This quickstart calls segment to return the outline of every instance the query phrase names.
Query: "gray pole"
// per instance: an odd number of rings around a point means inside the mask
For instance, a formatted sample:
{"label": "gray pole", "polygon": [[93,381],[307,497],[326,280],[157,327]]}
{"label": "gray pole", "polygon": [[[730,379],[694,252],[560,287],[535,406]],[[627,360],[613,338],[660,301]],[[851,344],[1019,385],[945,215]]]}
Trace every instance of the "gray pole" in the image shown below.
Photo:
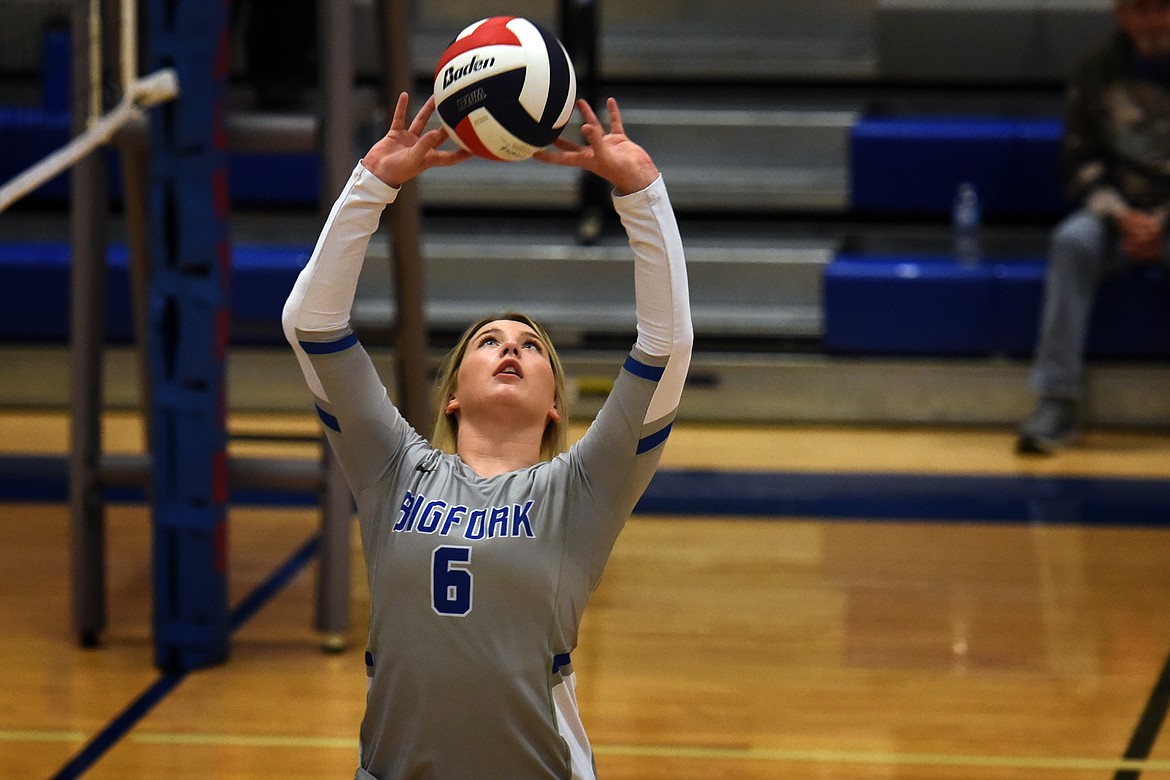
{"label": "gray pole", "polygon": [[[100,479],[103,347],[105,335],[106,261],[106,173],[100,149],[72,167],[70,183],[71,266],[70,385],[70,542],[73,625],[82,646],[96,647],[106,626],[105,543],[104,504]],[[85,130],[90,114],[90,21],[88,0],[74,0],[72,18],[72,123],[73,136]]]}
{"label": "gray pole", "polygon": [[[397,384],[401,396],[398,405],[407,421],[417,430],[425,434],[429,432],[431,417],[430,401],[431,385],[427,353],[427,331],[425,313],[425,280],[420,244],[421,211],[416,182],[409,182],[401,190],[389,213],[388,226],[390,233],[393,285],[395,290],[397,321],[394,328],[397,359]],[[382,44],[385,102],[392,111],[400,93],[413,91],[411,38],[412,24],[409,0],[380,0],[383,33]]]}
{"label": "gray pole", "polygon": [[149,250],[149,209],[148,202],[150,166],[149,157],[149,138],[145,124],[133,124],[123,129],[117,138],[122,160],[122,170],[129,263],[134,336],[137,346],[139,385],[143,416],[144,450],[150,453],[152,446],[153,421],[151,413],[152,383],[150,375],[147,342],[149,335],[149,300],[151,261]]}
{"label": "gray pole", "polygon": [[[318,0],[321,113],[321,210],[324,217],[343,188],[355,163],[352,110],[354,102],[353,0]],[[324,634],[323,647],[328,651],[339,651],[346,646],[345,632],[349,629],[349,551],[352,502],[351,492],[330,445],[323,441],[322,467],[324,482],[318,580],[317,629]]]}

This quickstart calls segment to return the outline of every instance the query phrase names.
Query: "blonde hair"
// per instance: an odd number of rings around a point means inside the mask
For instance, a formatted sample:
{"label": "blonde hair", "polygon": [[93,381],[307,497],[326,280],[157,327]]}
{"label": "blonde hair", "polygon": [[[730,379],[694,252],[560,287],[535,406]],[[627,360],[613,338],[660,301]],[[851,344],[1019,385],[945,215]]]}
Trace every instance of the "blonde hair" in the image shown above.
{"label": "blonde hair", "polygon": [[446,413],[447,402],[456,390],[458,371],[472,338],[482,327],[496,320],[507,320],[521,323],[531,328],[544,343],[554,378],[554,403],[559,413],[559,420],[551,420],[547,423],[541,441],[540,456],[542,460],[550,460],[558,454],[567,450],[569,415],[565,375],[559,356],[545,328],[527,315],[516,312],[507,312],[501,315],[485,317],[465,330],[454,347],[445,357],[440,366],[436,382],[436,419],[431,439],[434,446],[447,452],[455,453],[458,436],[458,420],[456,415]]}

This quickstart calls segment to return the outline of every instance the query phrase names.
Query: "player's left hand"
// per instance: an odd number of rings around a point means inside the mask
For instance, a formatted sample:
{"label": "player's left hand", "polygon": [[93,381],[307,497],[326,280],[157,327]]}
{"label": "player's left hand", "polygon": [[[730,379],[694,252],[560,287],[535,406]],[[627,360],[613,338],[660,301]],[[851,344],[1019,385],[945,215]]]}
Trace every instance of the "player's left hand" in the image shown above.
{"label": "player's left hand", "polygon": [[464,150],[446,151],[438,148],[448,137],[446,130],[441,128],[425,131],[426,124],[435,110],[434,97],[429,98],[407,128],[406,119],[409,97],[404,91],[398,98],[389,132],[373,145],[361,161],[363,165],[382,181],[394,187],[401,187],[405,182],[432,167],[453,165],[471,157],[470,153]]}
{"label": "player's left hand", "polygon": [[533,157],[543,162],[582,168],[607,180],[612,184],[619,195],[628,195],[646,188],[658,178],[659,171],[649,154],[626,135],[616,100],[611,97],[607,101],[611,129],[606,132],[597,116],[585,100],[577,100],[577,107],[583,118],[581,132],[588,145],[582,146],[562,138],[553,142],[560,152],[539,151]]}

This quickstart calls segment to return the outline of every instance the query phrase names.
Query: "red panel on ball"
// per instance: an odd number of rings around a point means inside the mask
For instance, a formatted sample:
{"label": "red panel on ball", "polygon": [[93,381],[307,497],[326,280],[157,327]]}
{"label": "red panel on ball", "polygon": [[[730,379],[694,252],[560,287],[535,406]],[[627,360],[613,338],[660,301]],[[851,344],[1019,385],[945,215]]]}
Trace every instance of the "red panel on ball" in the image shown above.
{"label": "red panel on ball", "polygon": [[509,16],[491,17],[477,27],[475,31],[463,38],[455,41],[444,51],[436,68],[435,75],[439,73],[445,65],[457,56],[471,50],[488,45],[514,45],[519,46],[520,42],[513,32],[506,27],[507,23],[517,17]]}
{"label": "red panel on ball", "polygon": [[471,152],[477,156],[491,160],[504,161],[503,159],[494,154],[483,144],[474,130],[471,123],[470,117],[465,117],[454,129],[455,133]]}

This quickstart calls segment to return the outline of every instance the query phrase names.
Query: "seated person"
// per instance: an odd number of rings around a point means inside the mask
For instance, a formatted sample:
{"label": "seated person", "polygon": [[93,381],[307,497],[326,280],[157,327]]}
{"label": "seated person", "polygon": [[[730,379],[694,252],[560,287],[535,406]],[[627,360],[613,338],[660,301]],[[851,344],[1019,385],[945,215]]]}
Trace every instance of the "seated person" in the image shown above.
{"label": "seated person", "polygon": [[1166,218],[1170,205],[1170,0],[1114,0],[1118,28],[1106,45],[1083,62],[1069,85],[1064,146],[1069,193],[1079,207],[1058,225],[1052,238],[1045,288],[1040,336],[1031,371],[1031,384],[1039,402],[1020,428],[1016,451],[1026,454],[1051,454],[1076,436],[1084,381],[1084,355],[1086,335],[1096,291],[1105,277],[1135,263],[1168,263]]}

